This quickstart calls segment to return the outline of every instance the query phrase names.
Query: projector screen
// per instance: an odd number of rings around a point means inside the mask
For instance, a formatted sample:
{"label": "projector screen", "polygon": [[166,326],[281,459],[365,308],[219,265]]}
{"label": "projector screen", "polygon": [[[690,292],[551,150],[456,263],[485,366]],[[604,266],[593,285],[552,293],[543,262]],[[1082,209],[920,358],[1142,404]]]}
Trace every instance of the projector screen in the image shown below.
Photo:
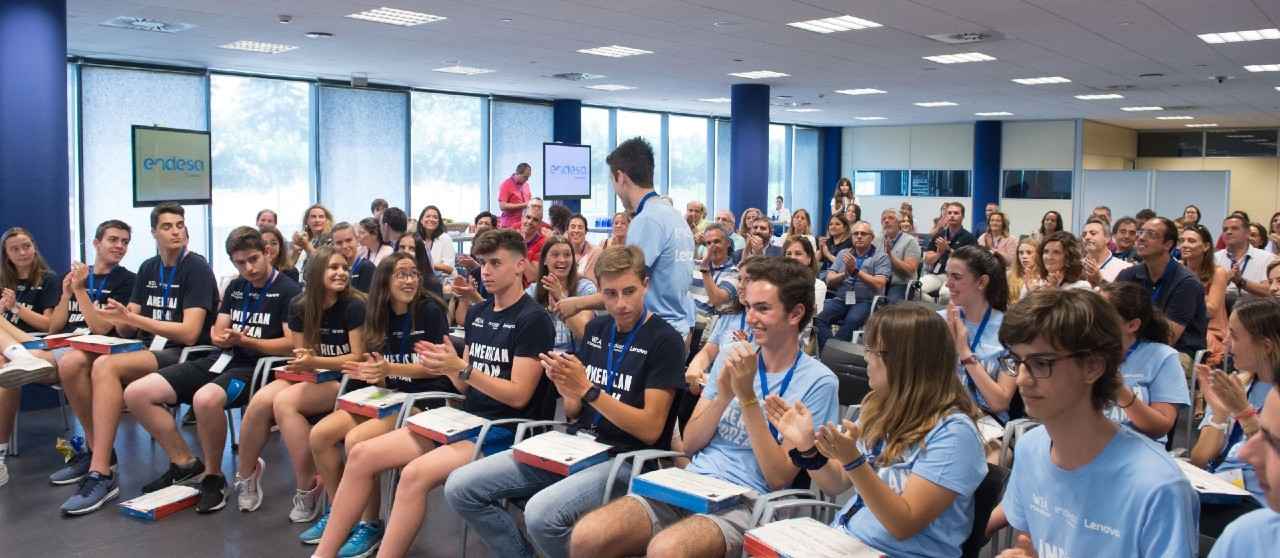
{"label": "projector screen", "polygon": [[550,200],[586,199],[591,197],[591,154],[589,145],[554,143],[543,143],[544,198]]}
{"label": "projector screen", "polygon": [[184,205],[209,204],[211,197],[211,157],[210,134],[205,131],[185,130],[134,125],[132,129],[133,163],[133,207],[155,206],[163,202],[174,202]]}

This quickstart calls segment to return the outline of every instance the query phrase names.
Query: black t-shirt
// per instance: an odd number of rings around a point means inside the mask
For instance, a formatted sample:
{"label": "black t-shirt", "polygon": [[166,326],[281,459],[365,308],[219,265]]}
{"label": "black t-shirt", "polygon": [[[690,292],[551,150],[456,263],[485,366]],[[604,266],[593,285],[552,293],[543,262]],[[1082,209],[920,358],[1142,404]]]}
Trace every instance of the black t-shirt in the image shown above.
{"label": "black t-shirt", "polygon": [[[173,268],[164,268],[159,255],[149,258],[140,266],[130,301],[141,306],[140,315],[154,320],[182,323],[184,310],[192,308],[202,308],[206,310],[206,317],[199,334],[196,344],[209,344],[209,331],[216,317],[217,284],[213,272],[204,257],[196,253],[186,252]],[[139,338],[149,343],[155,337],[151,332],[139,331]],[[178,346],[173,340],[169,340],[168,347]],[[166,298],[166,282],[169,286]]]}
{"label": "black t-shirt", "polygon": [[[350,332],[363,326],[365,317],[365,303],[361,300],[348,296],[341,297],[329,308],[324,311],[321,321],[318,347],[311,347],[317,356],[326,357],[342,356],[351,353]],[[303,302],[304,296],[300,294],[295,298],[290,307],[288,326],[296,335],[304,335]]]}
{"label": "black t-shirt", "polygon": [[[229,315],[233,328],[248,337],[258,339],[277,339],[284,336],[283,325],[287,318],[290,302],[301,293],[301,287],[283,273],[277,273],[263,289],[256,288],[243,277],[238,277],[229,284],[224,292],[218,313]],[[233,350],[232,367],[252,366],[263,354],[236,345]]]}
{"label": "black t-shirt", "polygon": [[350,279],[351,285],[362,292],[368,294],[375,269],[374,265],[366,259],[361,258],[357,260],[350,270]]}
{"label": "black t-shirt", "polygon": [[950,248],[945,254],[941,254],[933,266],[928,272],[937,274],[941,273],[945,273],[946,265],[949,259],[950,254],[955,250],[965,246],[977,246],[977,241],[973,234],[962,227],[957,233],[952,234],[949,228],[944,228],[937,233],[929,238],[924,248],[925,252],[937,252],[936,239],[941,238],[948,241]]}
{"label": "black t-shirt", "polygon": [[280,270],[280,272],[294,281],[300,285],[301,285],[300,275],[299,270],[295,267],[291,267],[289,268]]}
{"label": "black t-shirt", "polygon": [[[465,324],[466,343],[469,350],[469,363],[473,368],[473,374],[485,374],[506,380],[511,380],[512,364],[516,357],[538,358],[538,354],[552,350],[554,340],[554,326],[549,314],[527,295],[523,295],[516,303],[501,311],[495,311],[493,298],[471,307],[468,311]],[[544,373],[527,405],[524,409],[514,409],[473,388],[469,389],[464,404],[464,410],[488,419],[517,418],[544,420],[554,417],[555,395]]]}
{"label": "black t-shirt", "polygon": [[[61,296],[61,284],[57,277],[51,272],[47,272],[39,280],[28,283],[20,283],[14,287],[16,303],[18,307],[23,307],[39,314],[57,305]],[[11,312],[5,312],[5,318],[25,332],[34,332],[43,331],[21,320],[16,308]]]}
{"label": "black t-shirt", "polygon": [[[585,335],[578,345],[576,356],[583,362],[591,382],[602,389],[601,397],[610,396],[632,407],[644,408],[645,389],[679,389],[685,385],[683,369],[686,355],[682,336],[661,318],[652,315],[640,326],[626,355],[622,354],[628,334],[619,331],[613,341],[615,376],[612,387],[608,385],[608,346],[614,330],[614,321],[611,316],[605,315],[593,319],[585,329]],[[655,445],[651,446],[604,419],[590,406],[585,406],[579,420],[579,426],[590,428],[600,417],[596,427],[598,441],[612,446],[615,453],[647,448],[669,449],[671,436],[676,415],[674,400],[664,423],[663,431]]]}
{"label": "black t-shirt", "polygon": [[[420,360],[414,349],[414,343],[424,340],[434,343],[442,343],[449,330],[449,326],[443,309],[434,301],[422,300],[411,311],[396,316],[388,307],[386,315],[391,319],[385,338],[379,351],[388,363],[405,364],[416,364]],[[386,378],[386,387],[404,392],[417,393],[432,391],[457,392],[450,379],[440,376],[421,378],[413,378],[392,375]],[[406,339],[406,330],[410,331]]]}
{"label": "black t-shirt", "polygon": [[[105,308],[108,299],[113,299],[122,304],[127,305],[135,284],[136,274],[120,266],[115,266],[105,275],[90,274],[85,281],[89,297],[99,309]],[[63,332],[68,334],[79,328],[88,327],[76,296],[68,296],[68,317]]]}
{"label": "black t-shirt", "polygon": [[1184,266],[1171,259],[1172,264],[1168,266],[1160,279],[1158,289],[1157,284],[1152,282],[1146,265],[1139,263],[1122,270],[1117,276],[1116,281],[1132,281],[1144,286],[1156,296],[1153,302],[1155,307],[1161,310],[1168,319],[1184,326],[1183,334],[1172,345],[1177,351],[1194,356],[1195,352],[1206,348],[1206,334],[1208,319],[1204,289],[1198,279]]}

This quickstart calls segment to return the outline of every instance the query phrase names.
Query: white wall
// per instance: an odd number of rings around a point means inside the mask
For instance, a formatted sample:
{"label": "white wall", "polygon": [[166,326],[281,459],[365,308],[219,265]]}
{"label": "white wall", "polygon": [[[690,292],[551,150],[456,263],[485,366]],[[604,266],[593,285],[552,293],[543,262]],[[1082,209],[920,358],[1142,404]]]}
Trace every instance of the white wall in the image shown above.
{"label": "white wall", "polygon": [[[842,173],[852,178],[855,170],[902,169],[936,170],[957,169],[971,169],[973,153],[973,125],[969,123],[917,126],[844,127],[842,138]],[[942,202],[953,200],[964,204],[967,212],[972,210],[971,198],[948,198],[893,196],[859,196],[863,219],[871,223],[876,233],[880,234],[879,219],[881,212],[888,208],[897,209],[904,200],[913,204],[916,230],[928,232]]]}
{"label": "white wall", "polygon": [[1071,228],[1073,221],[1071,200],[1008,199],[1002,199],[1001,208],[1008,218],[1012,235],[1017,236],[1029,234],[1038,231],[1041,219],[1047,211],[1054,210],[1060,213],[1067,228]]}
{"label": "white wall", "polygon": [[[1001,162],[1002,170],[1073,170],[1075,165],[1075,121],[1041,121],[1007,122],[1002,126],[1002,145]],[[1072,200],[1010,199],[1003,198],[1003,182],[1001,188],[1001,209],[1009,219],[1011,233],[1015,235],[1029,234],[1038,230],[1044,213],[1053,210],[1060,213],[1067,228],[1072,226]]]}

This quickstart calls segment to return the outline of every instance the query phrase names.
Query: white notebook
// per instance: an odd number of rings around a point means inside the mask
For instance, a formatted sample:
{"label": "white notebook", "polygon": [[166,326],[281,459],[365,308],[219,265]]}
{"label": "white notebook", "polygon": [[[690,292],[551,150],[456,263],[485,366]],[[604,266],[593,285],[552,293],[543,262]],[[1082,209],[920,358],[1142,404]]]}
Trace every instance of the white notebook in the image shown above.
{"label": "white notebook", "polygon": [[816,558],[878,558],[882,554],[843,531],[821,523],[811,518],[806,517],[777,521],[748,531],[746,544],[750,552],[755,543],[762,544],[778,556]]}
{"label": "white notebook", "polygon": [[1186,478],[1199,493],[1212,494],[1218,494],[1249,497],[1251,493],[1244,489],[1237,486],[1226,480],[1204,470],[1188,462],[1179,459],[1175,460]]}

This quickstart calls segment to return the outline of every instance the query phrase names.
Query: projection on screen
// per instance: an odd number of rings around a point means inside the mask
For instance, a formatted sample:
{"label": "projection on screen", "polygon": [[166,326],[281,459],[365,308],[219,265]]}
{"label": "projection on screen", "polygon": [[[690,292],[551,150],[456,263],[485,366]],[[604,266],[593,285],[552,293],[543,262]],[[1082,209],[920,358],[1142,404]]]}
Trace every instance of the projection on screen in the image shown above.
{"label": "projection on screen", "polygon": [[543,143],[544,198],[550,200],[588,199],[591,195],[591,154],[589,145],[557,143]]}
{"label": "projection on screen", "polygon": [[134,125],[132,129],[133,161],[133,207],[154,206],[164,202],[174,202],[184,205],[209,204],[211,197],[211,158],[210,135],[207,131],[186,130]]}

